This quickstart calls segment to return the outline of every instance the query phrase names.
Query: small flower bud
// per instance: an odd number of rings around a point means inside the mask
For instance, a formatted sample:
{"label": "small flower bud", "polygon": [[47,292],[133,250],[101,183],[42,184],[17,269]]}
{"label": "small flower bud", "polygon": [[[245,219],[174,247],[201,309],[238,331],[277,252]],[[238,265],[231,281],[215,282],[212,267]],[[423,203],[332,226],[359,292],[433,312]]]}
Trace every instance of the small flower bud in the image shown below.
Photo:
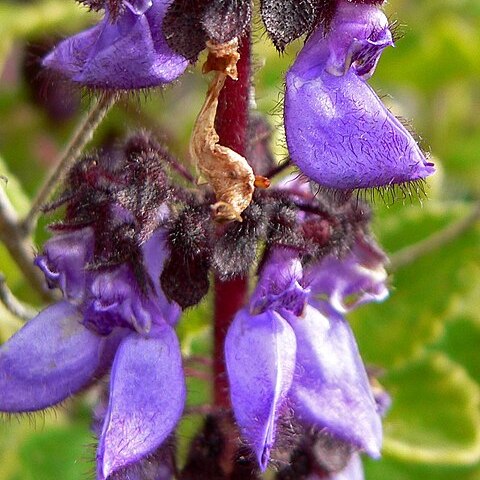
{"label": "small flower bud", "polygon": [[179,304],[183,309],[197,304],[208,293],[209,283],[209,270],[211,258],[211,248],[210,244],[211,234],[210,213],[208,208],[194,207],[187,206],[172,223],[168,235],[168,244],[171,252],[161,276],[161,284],[167,298]]}
{"label": "small flower bud", "polygon": [[260,238],[265,234],[267,223],[267,216],[262,206],[257,203],[251,203],[249,207],[242,213],[243,222],[236,222],[228,225],[224,233],[215,244],[212,261],[213,267],[222,280],[246,274],[255,262],[257,251],[257,245]]}

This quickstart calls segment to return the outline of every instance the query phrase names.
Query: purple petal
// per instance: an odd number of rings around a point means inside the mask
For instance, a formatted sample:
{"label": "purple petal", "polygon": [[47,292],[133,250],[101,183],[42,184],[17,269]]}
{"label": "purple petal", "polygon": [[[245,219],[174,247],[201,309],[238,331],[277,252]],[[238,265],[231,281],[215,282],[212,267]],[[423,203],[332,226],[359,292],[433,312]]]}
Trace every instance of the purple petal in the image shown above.
{"label": "purple petal", "polygon": [[375,401],[377,409],[377,411],[382,418],[386,416],[391,407],[392,403],[392,399],[390,395],[383,386],[378,380],[377,376],[381,374],[381,370],[376,369],[373,367],[369,367],[371,368],[367,368],[367,372],[369,379],[370,384]]}
{"label": "purple petal", "polygon": [[262,269],[260,274],[260,278],[256,288],[252,295],[250,303],[250,307],[251,313],[257,314],[267,309],[274,310],[286,309],[297,315],[302,313],[305,305],[308,292],[302,285],[303,271],[301,261],[298,252],[294,250],[286,248],[277,247],[270,252]]}
{"label": "purple petal", "polygon": [[335,16],[329,28],[330,32],[326,38],[328,43],[329,53],[326,70],[333,75],[340,76],[345,74],[352,65],[357,75],[365,79],[369,78],[374,72],[382,51],[388,46],[394,46],[388,20],[384,13],[375,6],[371,5],[354,4],[347,1],[341,0],[338,4]]}
{"label": "purple petal", "polygon": [[273,188],[283,191],[285,191],[294,196],[300,198],[311,200],[315,197],[314,193],[312,190],[311,185],[307,178],[297,173],[292,173],[279,181]]}
{"label": "purple petal", "polygon": [[[175,480],[173,462],[174,452],[170,445],[163,446],[152,454],[146,457],[138,462],[127,467],[119,470],[109,477],[112,480]],[[168,443],[167,439],[164,443]]]}
{"label": "purple petal", "polygon": [[59,71],[72,80],[82,84],[95,87],[121,89],[136,89],[156,86],[171,82],[183,73],[188,64],[187,60],[175,53],[168,47],[161,28],[162,22],[170,1],[156,0],[149,8],[149,2],[131,2],[131,8],[126,8],[120,17],[116,22],[112,22],[107,12],[104,19],[97,26],[63,41],[44,59],[44,66]]}
{"label": "purple petal", "polygon": [[176,325],[182,310],[176,303],[168,301],[163,292],[160,285],[160,276],[167,253],[165,242],[165,232],[158,230],[143,246],[144,264],[150,277],[151,282],[147,280],[143,290],[139,284],[134,273],[128,265],[122,265],[112,270],[97,273],[90,285],[89,303],[85,309],[85,314],[84,322],[86,326],[103,335],[109,334],[116,327],[127,327],[133,329],[142,334],[148,334],[153,323],[161,323],[165,321],[171,325]]}
{"label": "purple petal", "polygon": [[[323,186],[338,189],[356,189],[399,184],[424,178],[434,172],[433,164],[429,163],[411,135],[394,115],[386,108],[373,90],[362,78],[372,73],[384,44],[375,45],[378,33],[369,16],[363,34],[373,38],[358,38],[353,35],[360,30],[358,23],[353,29],[345,27],[346,18],[334,22],[327,36],[320,29],[310,38],[287,75],[285,103],[285,126],[287,143],[292,160],[304,174]],[[359,8],[350,6],[354,12]]]}
{"label": "purple petal", "polygon": [[312,424],[341,439],[367,451],[373,457],[379,457],[382,438],[381,420],[378,414],[365,369],[354,338],[348,323],[332,309],[329,313],[328,318],[309,305],[304,318],[289,316],[288,320],[294,331],[297,339],[297,363],[294,382],[292,386],[290,396],[296,416],[302,421]]}
{"label": "purple petal", "polygon": [[359,454],[354,454],[351,459],[349,463],[345,469],[335,477],[331,480],[364,480],[364,475],[362,462]]}
{"label": "purple petal", "polygon": [[147,10],[151,8],[153,4],[153,0],[124,0],[124,4],[129,8],[130,8],[132,12],[138,15],[145,13]]}
{"label": "purple petal", "polygon": [[133,329],[141,333],[148,333],[155,321],[164,322],[154,295],[151,291],[142,292],[129,265],[124,264],[112,270],[97,274],[90,287],[90,302],[84,313],[84,321],[85,325],[102,335],[108,334],[116,327],[124,327]]}
{"label": "purple petal", "polygon": [[44,247],[44,255],[38,256],[35,261],[36,264],[44,273],[48,283],[51,288],[61,288],[65,298],[74,303],[79,304],[83,299],[85,295],[85,285],[87,276],[84,265],[90,261],[93,254],[94,242],[93,230],[89,227],[71,232],[58,234],[47,241]]}
{"label": "purple petal", "polygon": [[97,456],[99,471],[99,479],[104,480],[118,470],[139,461],[156,450],[172,431],[180,418],[184,407],[186,391],[179,344],[174,331],[170,326],[165,324],[161,327],[154,326],[149,337],[143,337],[139,334],[133,333],[123,340],[119,348],[112,368],[109,405],[99,444]]}
{"label": "purple petal", "polygon": [[260,315],[251,316],[243,309],[238,313],[229,329],[225,344],[225,355],[232,403],[235,417],[245,439],[252,447],[263,470],[267,467],[270,451],[274,443],[276,420],[292,382],[295,360],[296,343],[295,336],[290,326],[279,314],[268,310]]}
{"label": "purple petal", "polygon": [[338,258],[332,255],[326,257],[321,261],[311,267],[306,274],[311,279],[310,286],[313,295],[327,296],[331,306],[340,313],[344,313],[362,304],[370,302],[379,302],[385,300],[389,293],[386,285],[387,273],[384,266],[387,261],[385,254],[372,239],[364,237],[358,239],[347,256],[343,258]]}
{"label": "purple petal", "polygon": [[359,453],[354,453],[349,460],[346,466],[340,471],[332,472],[321,471],[321,473],[314,473],[307,476],[304,480],[364,480],[364,474],[362,462]]}
{"label": "purple petal", "polygon": [[[175,453],[175,447],[174,438],[170,439],[166,439],[164,443],[154,452],[139,461],[117,471],[111,477],[112,480],[172,480],[174,468],[173,461]],[[97,437],[101,436],[102,429],[108,410],[108,386],[104,385],[101,391],[101,396],[95,407],[93,412],[94,416],[91,428]]]}
{"label": "purple petal", "polygon": [[373,384],[372,388],[378,413],[381,417],[385,417],[385,416],[390,409],[392,404],[392,399],[388,392],[380,386]]}
{"label": "purple petal", "polygon": [[160,282],[160,276],[163,270],[164,264],[169,252],[166,243],[166,232],[159,229],[143,246],[144,263],[150,276],[155,288],[156,296],[155,302],[159,308],[166,322],[173,326],[177,323],[181,314],[181,308],[177,303],[168,300],[163,292]]}
{"label": "purple petal", "polygon": [[47,308],[29,322],[0,348],[0,410],[11,412],[33,411],[51,406],[63,400],[87,385],[94,377],[98,369],[104,366],[103,350],[105,346],[105,340],[86,329],[81,323],[81,315],[76,307],[67,302],[60,302]]}

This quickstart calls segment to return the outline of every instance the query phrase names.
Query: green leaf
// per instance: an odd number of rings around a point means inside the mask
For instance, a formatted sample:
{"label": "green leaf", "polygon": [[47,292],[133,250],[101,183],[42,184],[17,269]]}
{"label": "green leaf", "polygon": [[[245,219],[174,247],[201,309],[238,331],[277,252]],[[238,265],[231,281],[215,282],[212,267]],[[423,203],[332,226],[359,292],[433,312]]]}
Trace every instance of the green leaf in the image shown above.
{"label": "green leaf", "polygon": [[207,296],[199,305],[184,312],[177,327],[177,333],[181,344],[182,352],[186,357],[194,354],[208,354],[211,350],[211,326],[213,322],[212,305],[211,296]]}
{"label": "green leaf", "polygon": [[1,39],[0,37],[0,72],[3,72],[5,64],[6,61],[10,52],[10,50],[13,44],[13,41],[11,37],[4,35],[3,34]]}
{"label": "green leaf", "polygon": [[19,451],[24,480],[59,480],[81,480],[88,478],[93,469],[94,450],[92,448],[89,456],[87,446],[92,443],[92,435],[85,425],[73,425],[60,428],[54,428],[31,435],[20,447]]}
{"label": "green leaf", "polygon": [[[452,122],[448,122],[449,134],[444,144],[440,145],[442,156],[445,160],[445,166],[449,173],[453,174],[464,185],[468,186],[479,195],[480,191],[480,162],[478,162],[478,153],[480,149],[480,126],[476,125],[473,129],[465,128],[465,124],[469,121],[466,119],[452,126]],[[471,106],[473,99],[468,97],[468,94],[460,94],[470,102],[470,111],[464,115],[472,116]],[[452,114],[448,111],[445,116],[451,120]]]}
{"label": "green leaf", "polygon": [[480,470],[478,466],[467,468],[431,465],[413,464],[412,463],[399,461],[386,456],[377,461],[367,458],[364,459],[365,478],[368,480],[480,480]]}
{"label": "green leaf", "polygon": [[[78,423],[70,424],[65,410],[50,410],[44,412],[13,416],[0,422],[0,479],[5,480],[58,480],[60,468],[64,468],[65,456],[71,455],[67,451],[72,445],[77,458],[72,461],[82,462],[86,457],[85,451],[79,452],[77,445],[91,443],[91,437],[88,433],[88,423],[83,421],[81,427]],[[45,470],[40,463],[53,463],[56,459],[58,469],[55,476],[44,475]],[[82,479],[80,475],[76,477],[64,477],[62,472],[62,480]],[[45,440],[51,437],[49,432],[54,431],[53,437],[55,441]],[[85,471],[77,467],[78,472],[84,471],[83,478],[87,478]],[[64,432],[60,436],[55,432]]]}
{"label": "green leaf", "polygon": [[[446,246],[433,251],[410,264],[401,268],[391,276],[391,296],[384,303],[367,306],[352,314],[352,321],[360,348],[366,361],[384,367],[398,366],[421,354],[426,346],[436,341],[442,334],[445,322],[451,317],[455,304],[469,293],[480,280],[480,269],[475,270],[473,275],[471,265],[480,264],[480,250],[478,246],[480,238],[479,228],[473,228]],[[429,202],[424,209],[408,207],[395,211],[395,215],[382,215],[376,223],[381,243],[388,251],[397,251],[404,247],[417,243],[468,214],[472,210],[468,205]]]}
{"label": "green leaf", "polygon": [[43,0],[45,1],[36,2],[29,4],[19,5],[15,2],[4,2],[0,3],[0,24],[6,27],[2,35],[8,32],[9,36],[16,37],[25,37],[42,34],[49,30],[56,30],[67,25],[69,29],[74,29],[86,25],[89,16],[91,21],[95,17],[92,15],[88,16],[86,9],[82,9],[73,2],[66,2],[62,0]]}
{"label": "green leaf", "polygon": [[439,465],[471,465],[480,461],[480,389],[463,368],[442,353],[429,354],[421,360],[400,370],[390,372],[383,380],[393,399],[393,405],[384,423],[384,453],[398,459],[411,462],[428,463]]}
{"label": "green leaf", "polygon": [[[408,86],[417,90],[421,90],[423,95],[429,96],[438,89],[468,75],[478,75],[480,68],[480,59],[475,53],[480,46],[480,41],[477,33],[480,22],[478,11],[474,13],[464,4],[454,9],[453,4],[462,4],[466,2],[449,2],[448,7],[442,6],[438,0],[434,2],[415,2],[403,11],[395,10],[395,15],[408,27],[400,29],[406,34],[396,42],[396,48],[385,51],[374,77],[374,83],[380,81],[390,85]],[[424,27],[428,21],[428,28]]]}
{"label": "green leaf", "polygon": [[[444,335],[438,344],[434,348],[443,352],[456,362],[462,365],[473,379],[480,385],[480,322],[477,312],[477,317],[460,317],[448,322]],[[476,297],[477,304],[480,297]]]}
{"label": "green leaf", "polygon": [[0,344],[4,343],[9,338],[22,326],[22,321],[13,315],[0,303]]}

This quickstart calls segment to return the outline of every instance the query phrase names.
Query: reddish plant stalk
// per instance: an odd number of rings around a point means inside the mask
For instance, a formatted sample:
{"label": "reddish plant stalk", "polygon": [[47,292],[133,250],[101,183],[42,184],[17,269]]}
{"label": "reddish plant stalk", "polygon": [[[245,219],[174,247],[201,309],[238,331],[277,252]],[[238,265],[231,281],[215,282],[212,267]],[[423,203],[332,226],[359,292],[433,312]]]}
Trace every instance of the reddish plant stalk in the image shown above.
{"label": "reddish plant stalk", "polygon": [[[247,146],[248,113],[250,86],[250,31],[241,38],[240,45],[240,58],[237,64],[238,74],[238,81],[227,78],[219,98],[215,127],[220,139],[219,143],[232,149],[245,157]],[[213,363],[214,379],[214,406],[227,408],[231,405],[228,388],[228,381],[225,369],[224,354],[224,346],[226,333],[235,314],[244,305],[248,288],[248,278],[244,277],[226,281],[215,278],[214,299],[214,359]]]}

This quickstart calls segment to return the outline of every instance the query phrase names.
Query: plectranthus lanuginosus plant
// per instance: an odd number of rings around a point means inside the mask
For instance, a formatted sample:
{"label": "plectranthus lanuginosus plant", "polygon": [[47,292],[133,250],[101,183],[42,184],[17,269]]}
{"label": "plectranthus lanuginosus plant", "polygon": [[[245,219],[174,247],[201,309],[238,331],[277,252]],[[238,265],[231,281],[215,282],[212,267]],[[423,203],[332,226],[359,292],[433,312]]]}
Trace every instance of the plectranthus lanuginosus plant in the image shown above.
{"label": "plectranthus lanuginosus plant", "polygon": [[[193,479],[260,478],[270,466],[276,479],[363,479],[360,455],[381,456],[383,418],[390,399],[365,367],[345,314],[364,303],[384,301],[387,296],[386,257],[370,232],[371,207],[361,199],[365,188],[415,192],[434,169],[412,136],[368,84],[384,49],[394,45],[394,35],[378,0],[262,0],[258,8],[268,35],[279,50],[302,35],[306,41],[285,77],[284,120],[289,160],[277,165],[266,140],[258,141],[257,131],[269,131],[267,120],[252,110],[251,27],[254,5],[248,0],[82,0],[87,7],[103,14],[98,24],[59,43],[43,60],[43,67],[100,97],[41,198],[44,212],[61,211],[61,218],[49,226],[51,236],[34,260],[49,288],[59,290],[60,296],[7,341],[0,349],[0,410],[12,414],[49,408],[103,379],[104,390],[94,412],[93,430],[97,438],[96,479]],[[190,137],[189,158],[182,162],[147,131],[136,132],[109,148],[81,156],[82,147],[108,109],[124,94],[164,86],[185,76],[205,49],[203,72],[210,82]],[[175,328],[184,310],[197,305],[213,289],[213,400],[203,426],[184,459],[175,458],[175,430],[185,411],[187,394],[184,361]],[[189,174],[188,164],[196,165],[196,176]],[[49,193],[62,181],[54,199]]]}

